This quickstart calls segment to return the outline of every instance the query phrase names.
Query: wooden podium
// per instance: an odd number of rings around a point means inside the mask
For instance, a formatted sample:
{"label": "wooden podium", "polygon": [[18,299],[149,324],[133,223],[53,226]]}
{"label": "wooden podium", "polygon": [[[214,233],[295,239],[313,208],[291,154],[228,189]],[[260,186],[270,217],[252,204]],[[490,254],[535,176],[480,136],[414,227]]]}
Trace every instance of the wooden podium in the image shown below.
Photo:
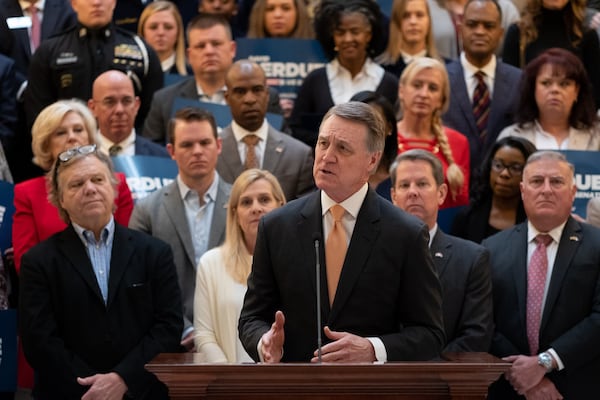
{"label": "wooden podium", "polygon": [[456,353],[444,355],[444,361],[428,362],[408,362],[377,364],[207,364],[199,363],[199,354],[183,353],[179,354],[160,354],[145,367],[168,386],[171,399],[232,399],[243,400],[308,399],[315,400],[378,399],[386,400],[445,399],[485,399],[488,385],[501,376],[511,365],[486,353]]}

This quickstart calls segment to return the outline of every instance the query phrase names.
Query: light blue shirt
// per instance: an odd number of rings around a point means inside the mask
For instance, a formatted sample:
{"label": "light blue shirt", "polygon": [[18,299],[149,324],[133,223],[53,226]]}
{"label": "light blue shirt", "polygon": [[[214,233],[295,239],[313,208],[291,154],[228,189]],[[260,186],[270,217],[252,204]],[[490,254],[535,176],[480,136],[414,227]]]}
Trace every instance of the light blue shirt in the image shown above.
{"label": "light blue shirt", "polygon": [[103,299],[106,305],[108,297],[108,282],[110,270],[111,255],[115,228],[114,218],[111,216],[109,223],[103,228],[100,236],[100,240],[96,241],[94,233],[82,227],[75,223],[72,224],[76,232],[82,241],[85,247],[93,268]]}
{"label": "light blue shirt", "polygon": [[184,204],[185,212],[194,248],[195,266],[197,267],[200,257],[207,251],[215,204],[218,188],[219,176],[215,171],[213,181],[201,199],[198,193],[187,186],[178,174],[177,181],[181,197]]}

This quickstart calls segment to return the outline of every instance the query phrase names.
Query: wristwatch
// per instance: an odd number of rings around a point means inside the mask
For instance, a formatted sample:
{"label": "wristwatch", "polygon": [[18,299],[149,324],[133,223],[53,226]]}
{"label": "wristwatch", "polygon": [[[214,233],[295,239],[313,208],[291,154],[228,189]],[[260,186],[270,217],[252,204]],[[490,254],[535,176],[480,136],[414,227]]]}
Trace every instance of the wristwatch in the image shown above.
{"label": "wristwatch", "polygon": [[547,352],[543,352],[538,355],[538,364],[544,367],[545,368],[547,373],[551,372],[553,369],[553,359],[551,355]]}

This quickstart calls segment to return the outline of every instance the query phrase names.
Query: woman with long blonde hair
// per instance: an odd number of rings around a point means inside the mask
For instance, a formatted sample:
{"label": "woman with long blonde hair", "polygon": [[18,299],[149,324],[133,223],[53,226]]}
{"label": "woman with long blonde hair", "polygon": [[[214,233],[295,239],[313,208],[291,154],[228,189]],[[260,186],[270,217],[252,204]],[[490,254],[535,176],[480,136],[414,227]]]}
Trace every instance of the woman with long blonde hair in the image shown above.
{"label": "woman with long blonde hair", "polygon": [[468,197],[470,162],[470,154],[468,141],[466,137],[460,133],[442,125],[441,116],[448,108],[450,87],[445,66],[439,61],[425,56],[414,60],[406,67],[400,79],[399,90],[399,98],[402,114],[397,125],[398,129],[398,153],[415,148],[423,149],[434,153],[442,163],[447,184],[450,190],[450,194],[440,208],[460,206],[468,204]]}
{"label": "woman with long blonde hair", "polygon": [[225,240],[222,246],[210,250],[201,257],[198,267],[194,303],[194,322],[196,350],[202,354],[204,362],[253,362],[244,350],[239,339],[237,326],[246,290],[246,282],[250,272],[260,218],[268,212],[285,204],[285,197],[277,179],[268,170],[250,169],[243,172],[233,183],[228,205]]}

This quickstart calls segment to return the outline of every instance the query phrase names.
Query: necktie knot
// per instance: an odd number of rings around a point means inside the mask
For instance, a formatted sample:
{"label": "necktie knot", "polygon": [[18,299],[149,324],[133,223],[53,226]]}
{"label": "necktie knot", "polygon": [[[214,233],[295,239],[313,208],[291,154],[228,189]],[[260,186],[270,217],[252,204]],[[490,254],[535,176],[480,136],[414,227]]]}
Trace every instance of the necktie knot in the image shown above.
{"label": "necktie knot", "polygon": [[341,222],[341,220],[345,212],[345,210],[341,205],[337,204],[333,205],[330,209],[330,211],[335,222]]}
{"label": "necktie knot", "polygon": [[535,238],[534,240],[537,245],[546,247],[550,244],[551,244],[553,240],[551,236],[547,234],[538,234]]}
{"label": "necktie knot", "polygon": [[122,148],[120,145],[112,145],[109,149],[109,155],[111,156],[115,156],[119,154],[121,152]]}
{"label": "necktie knot", "polygon": [[485,81],[484,79],[486,75],[483,71],[480,70],[475,73],[476,80],[477,78],[478,83],[484,83],[485,85]]}
{"label": "necktie knot", "polygon": [[248,146],[254,146],[258,143],[260,139],[257,135],[252,134],[248,134],[250,135],[247,135],[242,139],[244,143]]}

